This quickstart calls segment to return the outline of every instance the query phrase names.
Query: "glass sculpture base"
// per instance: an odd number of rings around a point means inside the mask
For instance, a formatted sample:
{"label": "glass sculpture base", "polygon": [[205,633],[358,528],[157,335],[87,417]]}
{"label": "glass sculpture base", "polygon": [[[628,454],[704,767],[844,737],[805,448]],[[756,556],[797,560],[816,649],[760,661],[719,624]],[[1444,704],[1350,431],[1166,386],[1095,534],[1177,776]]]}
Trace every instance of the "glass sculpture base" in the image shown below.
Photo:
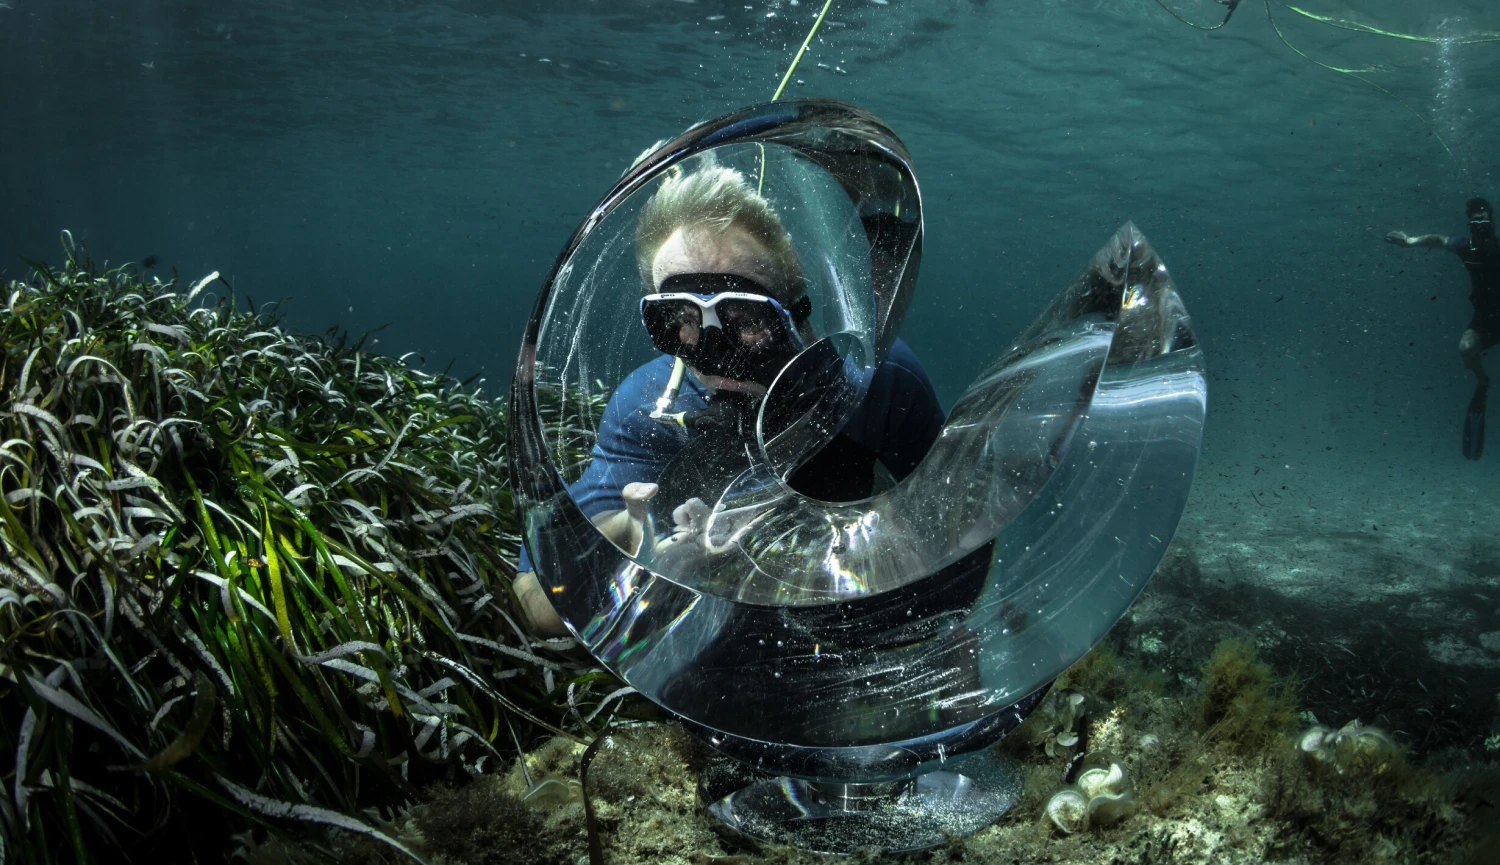
{"label": "glass sculpture base", "polygon": [[1018,765],[1006,758],[982,752],[952,763],[955,771],[934,771],[904,781],[873,783],[824,782],[765,775],[727,757],[716,758],[703,772],[699,793],[709,812],[733,832],[757,841],[790,846],[817,854],[846,854],[873,849],[895,853],[928,849],[981,830],[1012,809],[1023,789]]}

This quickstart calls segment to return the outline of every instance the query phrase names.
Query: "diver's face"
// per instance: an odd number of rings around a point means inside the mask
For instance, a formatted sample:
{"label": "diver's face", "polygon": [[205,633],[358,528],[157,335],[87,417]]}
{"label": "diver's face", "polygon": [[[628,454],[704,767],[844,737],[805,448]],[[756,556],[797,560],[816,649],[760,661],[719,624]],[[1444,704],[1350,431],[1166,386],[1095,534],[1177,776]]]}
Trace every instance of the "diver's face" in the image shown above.
{"label": "diver's face", "polygon": [[[735,225],[723,231],[684,227],[673,232],[654,257],[652,270],[653,290],[658,290],[666,279],[680,274],[721,273],[741,276],[768,287],[777,285],[779,280],[774,264],[775,259],[767,247],[748,232]],[[734,392],[760,397],[766,393],[766,387],[759,383],[706,374],[694,368],[695,375],[710,390]],[[696,316],[687,316],[677,322],[678,336],[684,345],[696,346],[703,336]],[[763,333],[742,326],[735,329],[745,347],[756,347],[773,337],[768,328]]]}
{"label": "diver's face", "polygon": [[[727,273],[750,278],[764,287],[775,284],[771,253],[758,239],[735,225],[722,232],[690,228],[678,228],[659,249],[653,263],[653,288],[658,290],[665,279],[681,274],[708,273]],[[696,315],[685,317],[677,322],[679,339],[686,345],[697,345],[701,336]],[[768,329],[739,328],[739,339],[745,346],[754,347],[772,340],[772,330]]]}

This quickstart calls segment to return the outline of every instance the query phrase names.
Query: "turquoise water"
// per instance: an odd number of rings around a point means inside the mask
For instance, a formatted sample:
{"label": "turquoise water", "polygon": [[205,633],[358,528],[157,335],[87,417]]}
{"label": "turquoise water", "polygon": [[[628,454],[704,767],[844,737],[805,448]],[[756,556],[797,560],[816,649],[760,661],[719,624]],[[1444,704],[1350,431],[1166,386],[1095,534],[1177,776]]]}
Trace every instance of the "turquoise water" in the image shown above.
{"label": "turquoise water", "polygon": [[[1462,36],[1500,30],[1500,13],[1487,3],[1308,2],[1307,11],[1448,41],[1411,42],[1337,28],[1257,0],[1245,0],[1228,26],[1207,35],[1177,22],[1151,0],[1033,0],[1029,2],[836,2],[787,95],[841,98],[877,113],[907,141],[924,185],[927,229],[922,278],[904,332],[948,403],[1126,219],[1138,224],[1172,270],[1210,357],[1210,426],[1194,497],[1178,540],[1195,548],[1214,599],[1179,615],[1219,618],[1260,635],[1322,639],[1327,722],[1380,721],[1436,751],[1398,708],[1414,699],[1448,712],[1448,743],[1479,759],[1500,721],[1500,442],[1477,464],[1459,455],[1459,424],[1472,385],[1455,345],[1469,315],[1467,278],[1452,255],[1384,245],[1386,231],[1464,233],[1463,199],[1500,193],[1495,182],[1500,43],[1463,44]],[[820,4],[783,2],[551,2],[223,4],[6,0],[0,27],[0,270],[21,274],[20,255],[57,260],[57,230],[68,227],[100,258],[119,262],[155,255],[190,278],[218,269],[256,303],[289,296],[288,320],[304,330],[380,328],[378,347],[504,387],[531,302],[571,230],[636,153],[691,124],[770,97]],[[1350,672],[1379,665],[1371,647],[1391,647],[1378,700]],[[1198,23],[1222,20],[1223,5],[1183,0],[1173,7]],[[1379,66],[1362,81],[1304,60],[1277,36],[1272,21],[1297,49],[1334,67]],[[1419,697],[1439,675],[1450,698]]]}

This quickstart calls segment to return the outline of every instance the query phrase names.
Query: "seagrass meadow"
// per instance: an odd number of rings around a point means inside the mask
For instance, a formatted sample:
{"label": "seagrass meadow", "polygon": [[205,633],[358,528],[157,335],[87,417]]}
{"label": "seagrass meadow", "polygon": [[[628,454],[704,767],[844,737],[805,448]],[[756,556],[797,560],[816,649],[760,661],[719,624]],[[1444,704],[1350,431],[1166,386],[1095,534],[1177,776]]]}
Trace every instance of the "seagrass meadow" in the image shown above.
{"label": "seagrass meadow", "polygon": [[[628,690],[567,652],[569,644],[530,639],[508,612],[518,539],[507,479],[504,405],[460,383],[363,350],[363,340],[302,335],[280,325],[276,311],[237,310],[232,289],[215,273],[191,283],[147,278],[138,267],[102,270],[64,233],[65,264],[7,284],[0,311],[0,495],[0,834],[4,862],[221,861],[229,849],[283,840],[315,855],[338,826],[404,859],[379,817],[425,797],[424,789],[506,767],[527,743],[560,734],[581,742]],[[565,432],[568,416],[559,400],[546,408]]]}

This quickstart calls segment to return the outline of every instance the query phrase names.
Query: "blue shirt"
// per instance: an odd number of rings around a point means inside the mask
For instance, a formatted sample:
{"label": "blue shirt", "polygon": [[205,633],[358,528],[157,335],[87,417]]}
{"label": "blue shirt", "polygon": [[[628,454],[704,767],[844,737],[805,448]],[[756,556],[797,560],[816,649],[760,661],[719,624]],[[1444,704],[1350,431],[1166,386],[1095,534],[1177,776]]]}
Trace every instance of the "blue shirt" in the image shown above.
{"label": "blue shirt", "polygon": [[[632,482],[656,483],[671,460],[697,433],[649,417],[670,378],[674,358],[663,355],[637,368],[619,385],[604,410],[589,466],[578,481],[569,485],[569,491],[586,517],[625,508],[622,489]],[[875,455],[898,482],[916,468],[941,431],[945,418],[931,383],[916,356],[898,339],[873,375],[864,401],[852,414],[839,433]],[[672,412],[695,411],[709,407],[709,392],[690,374],[685,376]],[[523,546],[518,570],[531,570],[529,555]]]}

